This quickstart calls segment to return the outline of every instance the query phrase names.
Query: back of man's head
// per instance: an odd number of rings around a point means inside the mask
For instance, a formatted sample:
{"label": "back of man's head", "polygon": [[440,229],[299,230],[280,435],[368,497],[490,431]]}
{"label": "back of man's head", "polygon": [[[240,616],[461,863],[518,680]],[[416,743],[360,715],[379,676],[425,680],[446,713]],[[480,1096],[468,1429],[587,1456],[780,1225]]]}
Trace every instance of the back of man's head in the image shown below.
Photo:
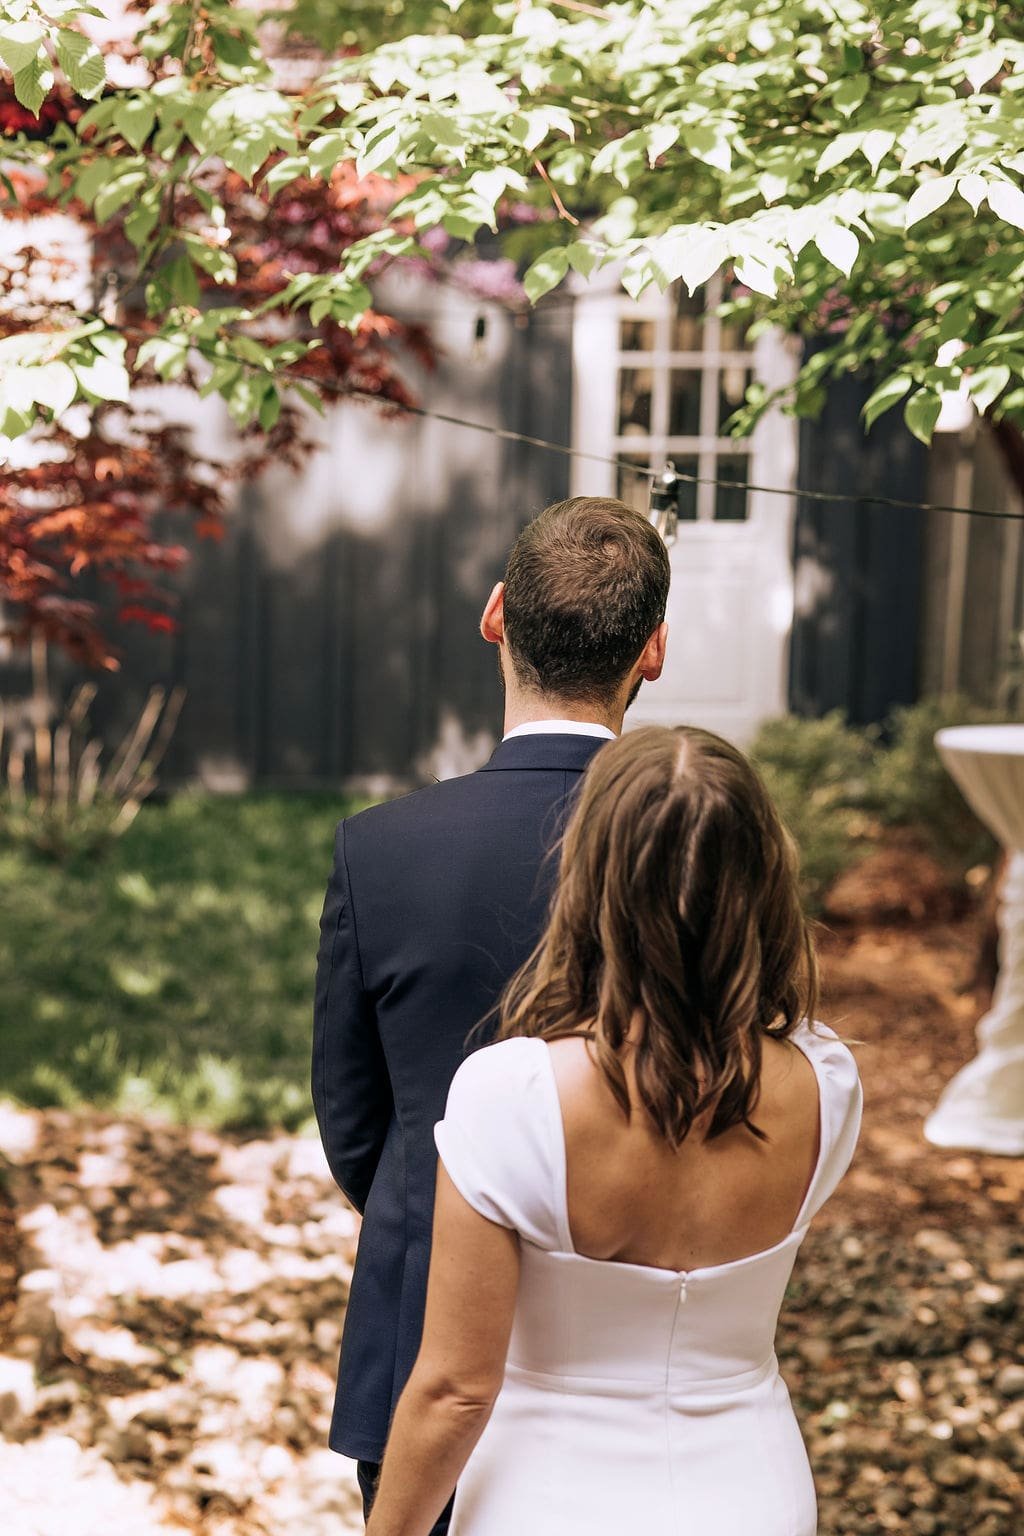
{"label": "back of man's head", "polygon": [[617,499],[577,497],[549,506],[522,531],[509,557],[504,590],[504,632],[511,664],[522,687],[569,701],[602,701],[613,697],[665,615],[670,575],[668,555],[662,539],[647,519]]}

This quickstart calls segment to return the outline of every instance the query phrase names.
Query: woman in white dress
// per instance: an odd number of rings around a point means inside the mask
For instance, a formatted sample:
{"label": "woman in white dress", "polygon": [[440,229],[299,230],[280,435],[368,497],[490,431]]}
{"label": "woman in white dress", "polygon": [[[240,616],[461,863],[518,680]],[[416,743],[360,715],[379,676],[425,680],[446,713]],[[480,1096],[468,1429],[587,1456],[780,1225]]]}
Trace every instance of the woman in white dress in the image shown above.
{"label": "woman in white dress", "polygon": [[861,1094],[853,1056],[829,1029],[813,1023],[817,992],[815,958],[800,906],[793,849],[757,773],[735,747],[701,730],[648,728],[610,742],[592,762],[564,838],[559,880],[547,933],[502,1000],[497,1042],[471,1055],[457,1073],[436,1137],[440,1158],[427,1314],[419,1359],[396,1410],[367,1536],[426,1536],[458,1483],[450,1536],[811,1536],[817,1510],[808,1459],[772,1347],[778,1315],[798,1247],[850,1162],[859,1129]]}

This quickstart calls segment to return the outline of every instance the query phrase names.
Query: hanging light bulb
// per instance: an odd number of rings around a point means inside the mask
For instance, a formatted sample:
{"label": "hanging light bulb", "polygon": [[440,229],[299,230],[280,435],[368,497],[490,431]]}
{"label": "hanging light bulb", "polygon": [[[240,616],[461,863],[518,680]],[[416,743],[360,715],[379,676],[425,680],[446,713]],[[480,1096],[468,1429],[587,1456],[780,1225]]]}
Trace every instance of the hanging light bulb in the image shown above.
{"label": "hanging light bulb", "polygon": [[674,544],[677,535],[678,519],[678,494],[680,481],[673,462],[668,459],[663,470],[654,481],[651,488],[649,519],[669,548]]}

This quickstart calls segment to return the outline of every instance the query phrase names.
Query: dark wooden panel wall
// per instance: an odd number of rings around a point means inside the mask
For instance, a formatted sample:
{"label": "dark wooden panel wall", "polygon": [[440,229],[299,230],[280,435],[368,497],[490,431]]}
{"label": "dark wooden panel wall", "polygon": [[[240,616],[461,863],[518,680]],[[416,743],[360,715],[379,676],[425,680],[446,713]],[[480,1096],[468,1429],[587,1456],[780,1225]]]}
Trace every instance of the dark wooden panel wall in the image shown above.
{"label": "dark wooden panel wall", "polygon": [[[243,493],[223,544],[201,543],[180,583],[180,632],[170,640],[126,630],[123,672],[104,682],[93,714],[111,741],[128,724],[152,683],[184,683],[189,695],[162,778],[166,784],[198,780],[212,787],[349,785],[398,786],[469,769],[484,759],[501,728],[501,702],[494,651],[476,633],[480,610],[519,529],[546,504],[569,493],[566,457],[430,420],[386,420],[372,406],[348,405],[333,412],[324,429],[324,450],[299,479],[275,472]],[[464,294],[426,290],[398,296],[396,304],[430,324],[441,349],[436,373],[411,378],[419,398],[429,408],[569,444],[571,408],[571,307],[559,298],[521,320]],[[21,691],[25,670],[17,661],[0,670],[3,691]]]}
{"label": "dark wooden panel wall", "polygon": [[[914,702],[919,695],[924,514],[881,507],[867,501],[824,503],[798,497],[795,527],[795,610],[791,650],[790,705],[795,712],[813,717],[840,707],[854,724],[881,720],[895,704]],[[850,377],[831,386],[821,418],[801,425],[798,481],[802,489],[867,496],[872,492],[910,501],[925,499],[927,452],[905,429],[897,411],[883,416],[865,436],[859,413],[872,387],[869,382]]]}

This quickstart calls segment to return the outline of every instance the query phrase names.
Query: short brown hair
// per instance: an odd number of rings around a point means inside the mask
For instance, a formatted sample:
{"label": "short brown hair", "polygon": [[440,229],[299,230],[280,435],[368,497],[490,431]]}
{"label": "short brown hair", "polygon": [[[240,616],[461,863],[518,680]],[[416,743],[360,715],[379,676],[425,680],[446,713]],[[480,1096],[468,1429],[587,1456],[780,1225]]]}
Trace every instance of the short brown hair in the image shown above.
{"label": "short brown hair", "polygon": [[757,1102],[763,1037],[785,1037],[817,1007],[817,971],[813,943],[799,900],[796,851],[756,770],[737,748],[711,733],[691,727],[650,727],[631,732],[601,748],[590,764],[563,840],[559,878],[547,930],[529,961],[510,982],[499,1006],[499,1036],[524,1035],[551,1038],[584,1031],[593,1039],[595,1057],[625,1113],[631,1108],[621,1055],[628,1036],[634,1043],[637,1092],[657,1131],[673,1145],[681,1144],[699,1116],[710,1139],[741,1123],[761,1137],[751,1118]]}
{"label": "short brown hair", "polygon": [[617,688],[664,617],[670,577],[667,549],[652,525],[637,512],[616,499],[577,497],[549,506],[522,531],[511,552],[505,577],[504,622],[510,658],[519,681],[535,690],[572,700],[603,699]]}

